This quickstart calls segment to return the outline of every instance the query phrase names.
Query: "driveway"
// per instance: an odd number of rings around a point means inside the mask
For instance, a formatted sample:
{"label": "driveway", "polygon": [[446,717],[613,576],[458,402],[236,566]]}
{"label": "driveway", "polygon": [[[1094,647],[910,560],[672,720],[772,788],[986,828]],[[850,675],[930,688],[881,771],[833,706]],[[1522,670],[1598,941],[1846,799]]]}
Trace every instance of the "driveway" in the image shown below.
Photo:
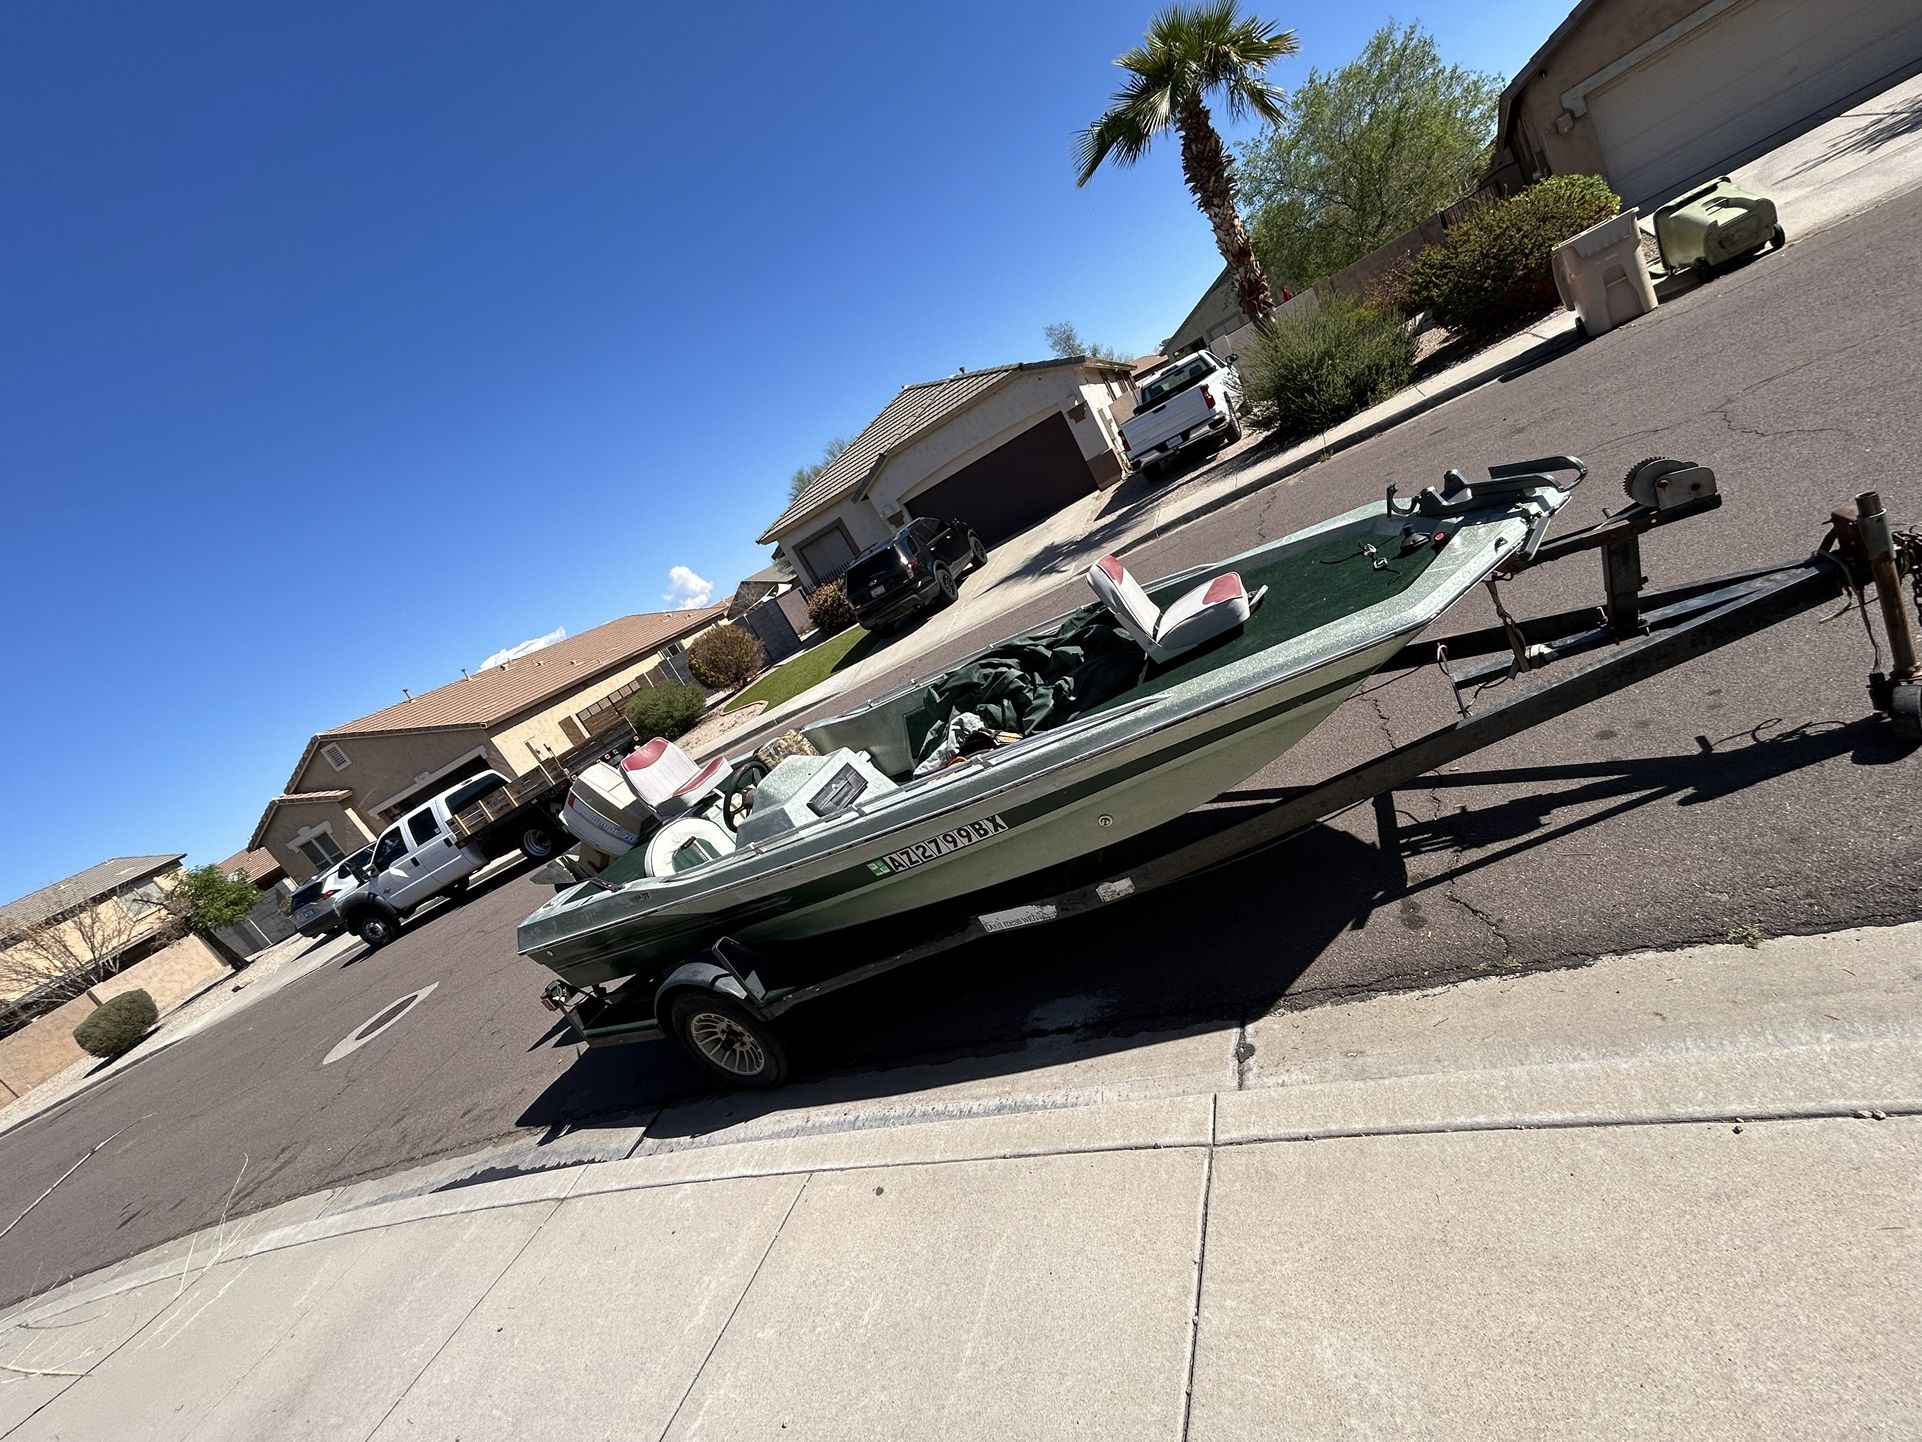
{"label": "driveway", "polygon": [[[796,1014],[799,1071],[814,1093],[885,1094],[891,1066],[943,1058],[983,1076],[1019,1076],[1061,1035],[1124,1058],[1144,1040],[1185,1023],[1243,1024],[1272,1010],[1724,936],[1739,926],[1777,935],[1908,919],[1922,913],[1922,820],[1914,806],[1919,762],[1866,715],[1867,644],[1856,619],[1801,619],[1502,744],[1401,794],[1402,855],[1382,855],[1365,810],[1263,856],[1091,919],[999,938]],[[0,1218],[15,1218],[97,1141],[128,1128],[25,1218],[0,1251],[0,1301],[217,1219],[230,1199],[237,1213],[529,1128],[565,1146],[648,1119],[655,1130],[699,1129],[701,1080],[667,1048],[639,1046],[575,1058],[535,1001],[544,973],[513,955],[512,929],[542,894],[516,872],[381,951],[331,966],[0,1140]],[[1613,478],[1645,454],[1685,456],[1716,466],[1729,499],[1723,511],[1650,538],[1644,554],[1656,584],[1806,554],[1833,503],[1879,484],[1898,517],[1922,520],[1922,414],[1917,407],[1922,301],[1913,264],[1922,193],[1789,247],[1538,369],[1489,386],[1130,554],[1146,577],[1216,559],[1453,467],[1569,450],[1596,466],[1570,524],[1621,504]],[[1450,721],[1454,711],[1439,676],[1424,672],[1369,691],[1237,795],[1256,800]],[[1511,587],[1511,604],[1526,612],[1592,603],[1599,578],[1573,561]],[[953,656],[1084,599],[1078,578],[1045,590],[985,632],[947,643]],[[436,989],[392,1028],[340,1061],[322,1059],[389,1004],[432,985]],[[1478,607],[1465,604],[1451,620],[1479,625]]]}

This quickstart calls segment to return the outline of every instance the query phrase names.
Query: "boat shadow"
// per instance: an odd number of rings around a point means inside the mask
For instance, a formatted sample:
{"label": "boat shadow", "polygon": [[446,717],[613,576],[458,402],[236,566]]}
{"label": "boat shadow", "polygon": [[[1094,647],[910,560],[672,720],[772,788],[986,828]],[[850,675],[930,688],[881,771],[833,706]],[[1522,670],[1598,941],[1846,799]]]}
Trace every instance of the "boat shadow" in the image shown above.
{"label": "boat shadow", "polygon": [[[596,1115],[659,1107],[646,1132],[655,1140],[696,1139],[734,1128],[809,1130],[869,1103],[914,1101],[917,1112],[966,1114],[1041,1088],[1099,1087],[1117,1072],[1102,1059],[1160,1045],[1246,1023],[1303,997],[1296,984],[1346,933],[1396,919],[1387,909],[1517,855],[1653,804],[1704,805],[1777,777],[1845,758],[1857,765],[1887,765],[1911,754],[1883,723],[1868,720],[1808,723],[1777,732],[1771,722],[1678,755],[1455,771],[1424,776],[1412,791],[1523,786],[1522,794],[1430,822],[1401,816],[1390,848],[1327,824],[1123,906],[1043,927],[993,937],[823,999],[783,1020],[795,1061],[794,1080],[774,1093],[721,1093],[673,1046],[658,1044],[586,1052],[519,1119],[554,1133],[593,1128]],[[1479,972],[1474,960],[1438,955],[1407,975],[1356,980],[1337,967],[1334,983],[1314,987],[1315,1001],[1427,986]],[[1196,827],[1227,825],[1287,793],[1256,789],[1234,793],[1196,818]],[[1454,854],[1460,862],[1409,881],[1409,857]]]}

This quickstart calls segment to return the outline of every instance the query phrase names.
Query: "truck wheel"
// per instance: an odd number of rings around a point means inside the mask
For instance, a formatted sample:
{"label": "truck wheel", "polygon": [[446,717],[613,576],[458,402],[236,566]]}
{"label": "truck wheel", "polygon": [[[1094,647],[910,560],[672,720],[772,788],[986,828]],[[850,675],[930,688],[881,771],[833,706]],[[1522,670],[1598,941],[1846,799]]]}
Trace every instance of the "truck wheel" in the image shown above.
{"label": "truck wheel", "polygon": [[550,859],[559,848],[551,827],[543,823],[531,823],[524,828],[519,839],[519,848],[528,859],[539,861]]}
{"label": "truck wheel", "polygon": [[952,604],[958,597],[958,588],[952,574],[943,567],[937,571],[938,598],[933,609],[943,609]]}
{"label": "truck wheel", "polygon": [[741,1003],[723,993],[702,989],[687,989],[674,994],[669,1000],[669,1026],[674,1036],[689,1053],[709,1071],[731,1086],[765,1090],[779,1085],[788,1077],[788,1052],[769,1023]]}
{"label": "truck wheel", "polygon": [[353,931],[369,949],[377,949],[389,943],[399,934],[398,919],[382,911],[364,912],[353,924]]}
{"label": "truck wheel", "polygon": [[1237,443],[1243,438],[1243,428],[1238,420],[1233,420],[1225,433],[1224,449]]}
{"label": "truck wheel", "polygon": [[977,537],[973,542],[970,554],[968,569],[972,571],[977,570],[986,564],[987,557],[985,549]]}

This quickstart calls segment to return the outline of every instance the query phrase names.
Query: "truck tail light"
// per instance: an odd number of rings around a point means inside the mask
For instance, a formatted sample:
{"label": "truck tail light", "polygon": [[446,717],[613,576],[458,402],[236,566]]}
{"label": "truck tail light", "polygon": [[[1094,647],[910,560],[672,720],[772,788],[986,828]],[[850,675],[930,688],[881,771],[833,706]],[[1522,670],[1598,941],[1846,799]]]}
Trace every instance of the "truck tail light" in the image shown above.
{"label": "truck tail light", "polygon": [[1204,402],[1207,407],[1212,410],[1216,408],[1217,404],[1216,399],[1210,387],[1203,385],[1201,389]]}

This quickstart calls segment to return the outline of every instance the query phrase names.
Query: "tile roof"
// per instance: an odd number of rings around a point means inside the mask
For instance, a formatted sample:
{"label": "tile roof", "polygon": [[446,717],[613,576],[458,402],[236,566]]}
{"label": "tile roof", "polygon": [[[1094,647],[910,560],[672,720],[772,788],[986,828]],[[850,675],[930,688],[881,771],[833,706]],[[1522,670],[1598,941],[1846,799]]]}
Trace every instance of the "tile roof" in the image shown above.
{"label": "tile roof", "polygon": [[0,907],[0,927],[28,926],[75,909],[114,892],[117,888],[152,877],[184,859],[183,853],[109,859]]}
{"label": "tile roof", "polygon": [[489,726],[585,683],[597,673],[633,661],[723,614],[724,604],[699,609],[630,615],[320,733],[315,740],[362,734],[441,729],[464,726]]}
{"label": "tile roof", "polygon": [[219,864],[220,872],[226,876],[243,875],[258,886],[283,870],[282,863],[264,848],[239,851]]}
{"label": "tile roof", "polygon": [[888,455],[935,428],[1017,374],[1062,366],[1088,366],[1124,372],[1126,368],[1077,356],[1063,359],[1016,363],[956,375],[904,387],[889,404],[757,538],[759,544],[769,543],[789,528],[857,490],[886,464]]}

